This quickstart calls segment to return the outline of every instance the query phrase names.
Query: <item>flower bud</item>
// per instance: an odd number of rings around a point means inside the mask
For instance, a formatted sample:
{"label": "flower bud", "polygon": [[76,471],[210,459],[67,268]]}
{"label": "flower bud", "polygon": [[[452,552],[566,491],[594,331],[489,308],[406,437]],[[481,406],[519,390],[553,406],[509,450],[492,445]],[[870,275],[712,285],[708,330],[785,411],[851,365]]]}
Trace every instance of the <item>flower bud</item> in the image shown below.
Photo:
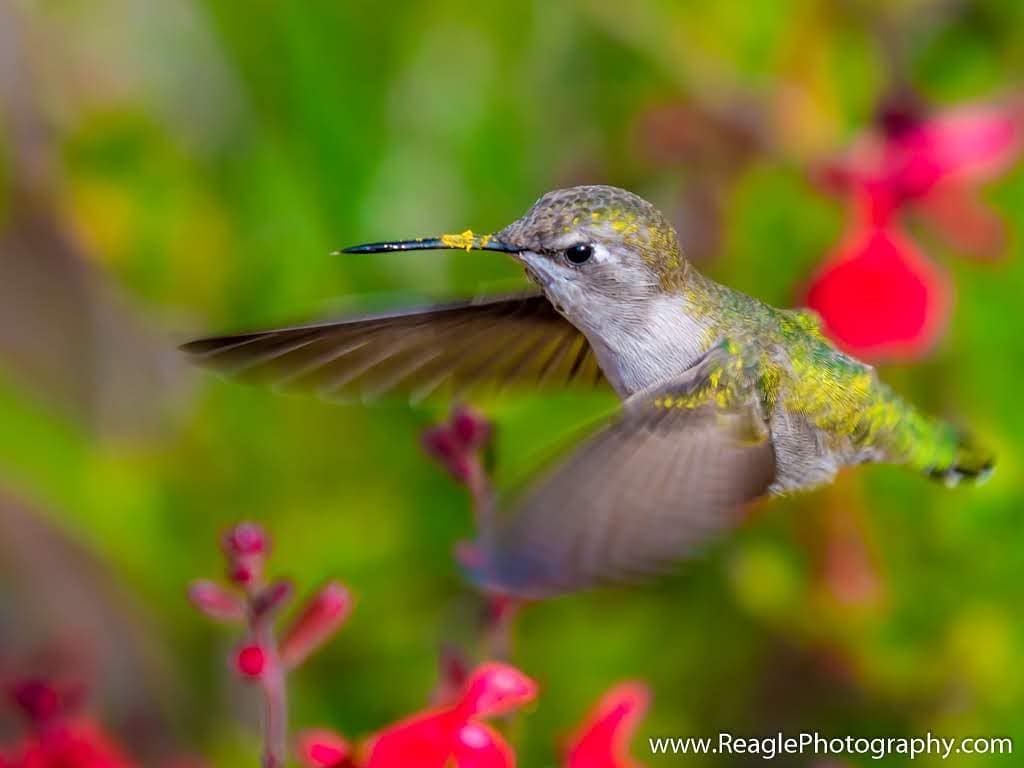
{"label": "flower bud", "polygon": [[485,609],[485,619],[487,623],[492,625],[503,622],[515,613],[522,605],[522,599],[499,593],[488,594]]}
{"label": "flower bud", "polygon": [[423,434],[422,440],[424,448],[432,457],[446,464],[456,455],[460,452],[460,448],[452,433],[445,424],[427,429]]}
{"label": "flower bud", "polygon": [[281,644],[281,658],[287,667],[293,667],[299,664],[326,641],[338,628],[347,616],[351,606],[351,598],[348,590],[336,582],[330,582],[319,591],[308,603],[286,634]]}
{"label": "flower bud", "polygon": [[463,483],[467,482],[473,471],[473,464],[475,460],[474,451],[463,445],[448,426],[444,425],[427,430],[423,435],[423,444],[426,452],[446,468],[456,481]]}
{"label": "flower bud", "polygon": [[431,698],[433,704],[439,706],[449,706],[457,703],[465,688],[470,670],[468,662],[462,649],[446,644],[441,647],[438,667],[439,679]]}
{"label": "flower bud", "polygon": [[207,580],[197,580],[191,585],[188,592],[188,597],[193,606],[210,618],[220,621],[237,621],[244,618],[245,610],[242,601],[234,594],[214,582]]}
{"label": "flower bud", "polygon": [[291,581],[284,579],[275,582],[264,589],[254,598],[253,607],[254,615],[258,618],[263,618],[275,612],[284,606],[291,598],[293,594],[293,586]]}
{"label": "flower bud", "polygon": [[227,577],[234,583],[240,586],[244,587],[249,585],[256,581],[261,571],[260,564],[254,557],[245,557],[230,562],[227,573]]}
{"label": "flower bud", "polygon": [[470,409],[465,407],[459,407],[452,414],[450,421],[450,430],[461,445],[472,452],[484,447],[490,435],[491,425],[487,420]]}
{"label": "flower bud", "polygon": [[41,679],[29,678],[15,683],[10,690],[12,699],[30,721],[40,723],[50,720],[62,711],[61,696],[57,689],[49,682]]}
{"label": "flower bud", "polygon": [[340,736],[332,731],[325,729],[309,729],[300,733],[298,737],[298,752],[300,761],[310,768],[340,768],[346,764],[351,753],[351,748],[348,742]]}
{"label": "flower bud", "polygon": [[267,654],[265,649],[257,643],[251,643],[240,647],[236,654],[235,663],[237,671],[244,677],[254,679],[261,677],[265,670],[267,662]]}
{"label": "flower bud", "polygon": [[222,546],[226,554],[231,557],[244,556],[265,555],[269,551],[270,541],[262,527],[257,524],[249,522],[243,522],[236,525],[225,533],[222,540]]}

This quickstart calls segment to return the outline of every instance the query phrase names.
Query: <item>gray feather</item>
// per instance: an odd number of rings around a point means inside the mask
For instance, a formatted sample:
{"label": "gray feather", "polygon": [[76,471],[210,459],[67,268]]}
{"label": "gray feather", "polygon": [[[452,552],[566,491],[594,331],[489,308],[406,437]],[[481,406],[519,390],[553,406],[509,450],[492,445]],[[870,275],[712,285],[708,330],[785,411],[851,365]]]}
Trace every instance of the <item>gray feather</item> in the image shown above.
{"label": "gray feather", "polygon": [[724,409],[711,401],[693,408],[656,408],[653,403],[664,392],[696,391],[705,381],[709,366],[698,364],[681,378],[627,399],[621,417],[589,440],[528,493],[509,517],[482,535],[483,566],[478,578],[492,588],[528,597],[540,597],[610,583],[643,580],[663,571],[688,553],[740,519],[744,504],[762,495],[775,478],[775,454],[755,396]]}
{"label": "gray feather", "polygon": [[411,311],[354,318],[329,323],[210,338],[191,342],[182,348],[195,362],[228,374],[289,389],[316,391],[327,397],[363,396],[371,398],[398,392],[420,399],[441,392],[458,396],[506,387],[559,387],[571,382],[592,385],[604,380],[587,339],[554,309],[542,294],[529,294],[430,307]]}

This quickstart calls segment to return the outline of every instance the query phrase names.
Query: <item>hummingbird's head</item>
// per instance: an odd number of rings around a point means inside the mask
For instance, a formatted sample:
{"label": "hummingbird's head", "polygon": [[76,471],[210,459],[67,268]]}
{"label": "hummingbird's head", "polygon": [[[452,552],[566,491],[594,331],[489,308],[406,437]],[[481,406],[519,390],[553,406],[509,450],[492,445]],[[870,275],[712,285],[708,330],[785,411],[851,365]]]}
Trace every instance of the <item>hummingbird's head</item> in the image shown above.
{"label": "hummingbird's head", "polygon": [[541,197],[524,216],[496,234],[497,239],[516,248],[515,257],[523,264],[532,280],[539,284],[553,304],[575,324],[584,329],[644,316],[639,310],[652,298],[679,285],[686,267],[674,229],[656,207],[633,193],[616,187],[592,185],[574,187],[550,192]]}
{"label": "hummingbird's head", "polygon": [[476,236],[471,231],[437,238],[372,244],[346,249],[348,253],[437,248],[457,248],[505,251],[523,264],[530,278],[540,286],[554,306],[581,330],[598,329],[612,323],[644,322],[646,305],[650,299],[680,287],[687,268],[673,227],[653,205],[623,188],[595,185],[555,190],[544,195],[522,217],[492,236]]}

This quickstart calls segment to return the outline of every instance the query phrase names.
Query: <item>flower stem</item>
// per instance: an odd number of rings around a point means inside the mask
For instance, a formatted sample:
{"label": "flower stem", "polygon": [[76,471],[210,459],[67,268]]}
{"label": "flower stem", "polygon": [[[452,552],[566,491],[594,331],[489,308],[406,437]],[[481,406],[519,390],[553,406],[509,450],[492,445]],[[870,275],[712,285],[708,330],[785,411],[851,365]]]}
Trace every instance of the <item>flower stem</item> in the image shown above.
{"label": "flower stem", "polygon": [[479,529],[486,530],[494,524],[494,493],[490,478],[485,468],[481,457],[477,454],[473,456],[470,462],[465,484],[470,496],[472,508],[475,520]]}
{"label": "flower stem", "polygon": [[265,653],[265,666],[260,677],[260,686],[263,697],[263,743],[262,768],[284,768],[287,759],[288,733],[286,671],[281,659],[272,621],[273,611],[258,611],[256,601],[260,590],[254,585],[248,592],[249,603],[250,629],[253,637]]}
{"label": "flower stem", "polygon": [[264,699],[264,747],[262,763],[263,768],[284,768],[287,749],[287,697],[284,671],[274,648],[271,652],[271,661],[261,680]]}

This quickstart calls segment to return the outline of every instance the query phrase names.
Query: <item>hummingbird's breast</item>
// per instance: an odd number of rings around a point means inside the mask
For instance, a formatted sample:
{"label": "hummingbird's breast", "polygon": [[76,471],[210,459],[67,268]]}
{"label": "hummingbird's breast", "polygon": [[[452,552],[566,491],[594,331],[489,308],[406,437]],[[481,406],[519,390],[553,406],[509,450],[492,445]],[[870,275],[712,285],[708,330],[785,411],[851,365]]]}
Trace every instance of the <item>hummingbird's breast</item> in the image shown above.
{"label": "hummingbird's breast", "polygon": [[594,313],[597,320],[578,325],[590,343],[605,376],[622,399],[681,373],[695,363],[712,343],[711,330],[707,324],[696,319],[688,313],[686,299],[678,295],[666,295],[647,300],[638,306],[631,303],[606,313]]}

